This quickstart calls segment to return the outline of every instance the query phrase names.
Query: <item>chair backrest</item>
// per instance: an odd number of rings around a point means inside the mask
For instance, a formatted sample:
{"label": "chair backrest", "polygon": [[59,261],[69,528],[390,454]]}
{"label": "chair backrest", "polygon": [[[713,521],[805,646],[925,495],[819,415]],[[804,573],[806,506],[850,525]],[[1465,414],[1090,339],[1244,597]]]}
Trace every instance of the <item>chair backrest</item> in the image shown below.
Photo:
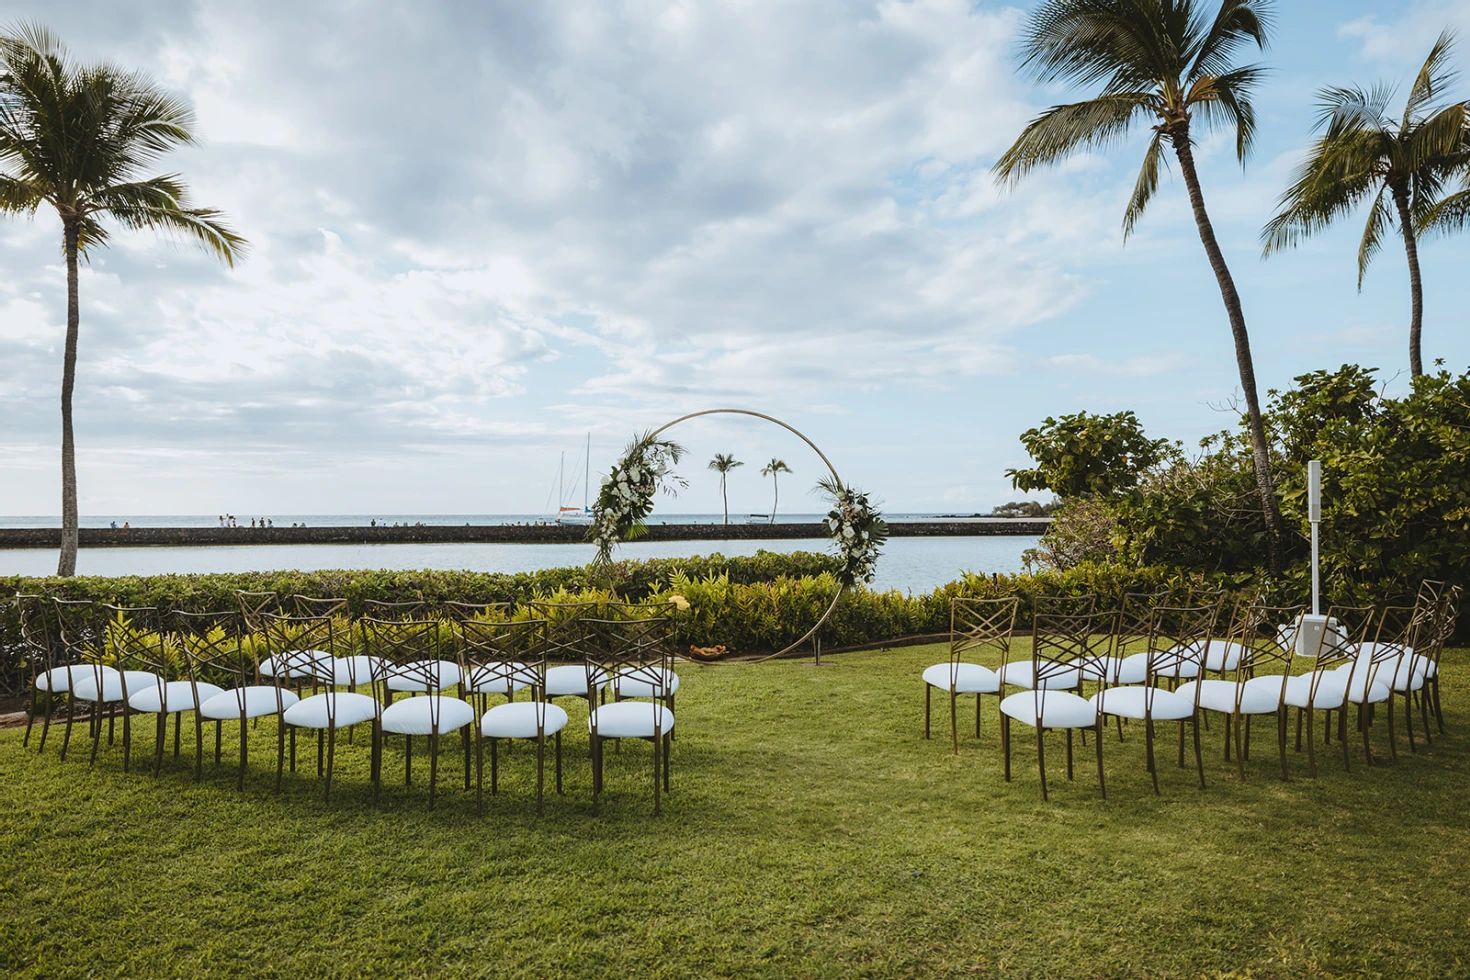
{"label": "chair backrest", "polygon": [[408,620],[424,620],[430,618],[432,611],[432,604],[426,600],[389,601],[369,599],[363,600],[363,616],[381,620],[403,619]]}
{"label": "chair backrest", "polygon": [[1205,604],[1172,606],[1166,605],[1155,606],[1151,611],[1148,624],[1145,684],[1151,692],[1159,678],[1203,677],[1222,604],[1217,601]]}
{"label": "chair backrest", "polygon": [[447,601],[442,604],[443,612],[454,622],[476,619],[483,620],[499,619],[509,614],[513,605],[508,602],[494,602],[474,603]]}
{"label": "chair backrest", "polygon": [[264,612],[260,614],[264,643],[268,658],[269,669],[262,667],[261,672],[277,679],[310,679],[314,684],[322,677],[318,665],[323,659],[333,657],[342,646],[350,650],[352,642],[349,630],[341,629],[332,616],[302,615]]}
{"label": "chair backrest", "polygon": [[42,595],[16,593],[15,602],[18,613],[22,650],[31,671],[33,687],[38,676],[56,665],[57,654],[60,644],[57,634],[55,609]]}
{"label": "chair backrest", "polygon": [[106,614],[99,605],[88,600],[69,600],[52,598],[58,640],[68,662],[100,662],[105,655],[106,631]]}
{"label": "chair backrest", "polygon": [[1233,646],[1238,656],[1234,681],[1239,689],[1255,677],[1279,674],[1281,687],[1277,698],[1284,698],[1285,686],[1290,675],[1294,656],[1294,637],[1301,627],[1302,616],[1306,615],[1306,607],[1301,605],[1277,606],[1255,601],[1236,602],[1226,634],[1227,649]]}
{"label": "chair backrest", "polygon": [[1099,612],[1088,606],[1084,611],[1056,612],[1037,612],[1034,619],[1032,637],[1032,656],[1035,688],[1044,691],[1046,682],[1080,669],[1088,672],[1093,676],[1107,676],[1101,661],[1111,646],[1111,630],[1116,618],[1113,612]]}
{"label": "chair backrest", "polygon": [[1117,612],[1112,631],[1112,651],[1114,656],[1122,656],[1128,652],[1128,647],[1141,641],[1147,641],[1154,625],[1154,610],[1159,607],[1169,606],[1171,593],[1165,590],[1151,593],[1124,593]]}
{"label": "chair backrest", "polygon": [[109,663],[121,673],[121,688],[124,701],[138,691],[129,689],[127,671],[143,671],[155,676],[158,683],[175,679],[183,674],[182,667],[168,652],[168,635],[163,626],[162,615],[156,606],[125,606],[102,604],[97,608],[106,618],[105,630],[106,652]]}
{"label": "chair backrest", "polygon": [[[546,624],[543,620],[505,620],[465,619],[454,623],[455,638],[463,674],[474,688],[485,690],[495,687],[495,693],[509,694],[522,684],[531,687],[536,700],[543,700],[547,657]],[[500,691],[498,682],[504,682]]]}
{"label": "chair backrest", "polygon": [[[368,656],[372,657],[372,681],[376,696],[382,699],[389,679],[399,679],[437,693],[441,686],[441,662],[453,658],[456,665],[459,658],[453,657],[452,640],[446,638],[444,624],[436,619],[381,619],[366,616],[361,620]],[[437,713],[433,719],[437,726]]]}
{"label": "chair backrest", "polygon": [[252,632],[264,633],[263,613],[280,614],[280,598],[276,592],[251,592],[237,589],[235,593],[244,622],[244,628]]}
{"label": "chair backrest", "polygon": [[589,646],[589,624],[606,606],[606,602],[590,601],[559,603],[534,600],[528,603],[533,615],[546,623],[545,636],[548,661],[579,662],[589,660],[591,653]]}
{"label": "chair backrest", "polygon": [[344,598],[319,598],[300,595],[291,595],[290,601],[297,615],[303,617],[350,617],[349,601]]}
{"label": "chair backrest", "polygon": [[[951,600],[950,651],[951,669],[979,653],[998,652],[1002,662],[1007,661],[1020,602],[1018,597],[989,599],[969,598],[955,598]],[[951,683],[955,679],[952,672]]]}
{"label": "chair backrest", "polygon": [[1431,624],[1421,615],[1418,606],[1399,605],[1384,607],[1379,611],[1363,641],[1352,676],[1352,682],[1355,687],[1360,679],[1364,685],[1370,686],[1379,680],[1391,686],[1402,668],[1406,680],[1410,671],[1420,670],[1426,656],[1419,651],[1430,638]]}
{"label": "chair backrest", "polygon": [[239,611],[188,611],[175,609],[168,618],[176,644],[182,651],[190,680],[195,686],[196,696],[198,683],[211,683],[227,689],[247,686],[257,682],[257,663],[253,652],[245,643],[244,615]]}
{"label": "chair backrest", "polygon": [[1032,602],[1034,615],[1069,615],[1091,613],[1096,609],[1098,597],[1095,593],[1075,596],[1058,596],[1038,595],[1034,596]]}
{"label": "chair backrest", "polygon": [[605,677],[614,698],[620,695],[619,687],[624,681],[647,685],[655,698],[661,698],[668,694],[673,674],[673,619],[667,616],[655,616],[646,618],[591,619],[586,621],[591,648],[586,664],[589,692]]}

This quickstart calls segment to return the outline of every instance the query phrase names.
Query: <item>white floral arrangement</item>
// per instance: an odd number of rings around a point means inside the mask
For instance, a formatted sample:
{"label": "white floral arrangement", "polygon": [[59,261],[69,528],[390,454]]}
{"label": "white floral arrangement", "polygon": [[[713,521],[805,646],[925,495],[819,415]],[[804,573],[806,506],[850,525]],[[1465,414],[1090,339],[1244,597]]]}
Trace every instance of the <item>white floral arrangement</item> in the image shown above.
{"label": "white floral arrangement", "polygon": [[824,479],[817,485],[833,502],[833,507],[825,519],[829,534],[837,546],[842,565],[837,574],[839,582],[846,588],[860,582],[867,583],[873,581],[880,546],[887,541],[888,528],[879,511],[874,508],[867,494],[842,485],[831,479]]}
{"label": "white floral arrangement", "polygon": [[604,478],[594,510],[588,537],[599,549],[595,564],[610,565],[613,550],[619,542],[633,540],[647,533],[645,519],[653,508],[655,495],[661,489],[671,495],[688,483],[672,473],[672,468],[684,456],[685,448],[671,441],[654,439],[651,434],[645,434],[630,445],[620,460]]}

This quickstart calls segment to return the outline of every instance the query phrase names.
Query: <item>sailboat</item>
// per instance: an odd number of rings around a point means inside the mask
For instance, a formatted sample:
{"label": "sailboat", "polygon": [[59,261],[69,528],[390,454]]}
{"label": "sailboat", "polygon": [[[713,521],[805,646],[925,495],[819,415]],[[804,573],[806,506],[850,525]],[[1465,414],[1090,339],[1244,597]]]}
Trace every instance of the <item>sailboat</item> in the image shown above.
{"label": "sailboat", "polygon": [[584,505],[580,508],[566,505],[562,487],[564,475],[564,451],[562,455],[558,478],[558,510],[557,523],[563,525],[589,525],[592,520],[592,512],[588,502],[588,491],[590,484],[590,433],[589,431],[584,456],[585,467],[583,484],[584,494]]}

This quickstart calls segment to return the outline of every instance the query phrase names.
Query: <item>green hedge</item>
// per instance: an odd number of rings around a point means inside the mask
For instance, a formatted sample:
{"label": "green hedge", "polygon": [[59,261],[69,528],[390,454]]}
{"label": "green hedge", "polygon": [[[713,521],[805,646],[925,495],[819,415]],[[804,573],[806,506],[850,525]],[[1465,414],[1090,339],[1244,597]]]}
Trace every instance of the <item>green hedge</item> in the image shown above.
{"label": "green hedge", "polygon": [[[446,571],[338,571],[68,579],[0,577],[0,595],[28,592],[130,605],[167,605],[198,610],[235,607],[236,589],[348,599],[354,613],[361,613],[363,600],[498,601],[521,603],[536,597],[572,598],[601,584],[586,568],[563,568],[515,575]],[[796,640],[822,615],[837,587],[831,557],[804,553],[786,555],[764,552],[749,558],[702,557],[619,564],[617,574],[619,596],[625,599],[659,598],[681,593],[691,606],[680,618],[680,641],[705,646],[722,644],[734,653],[774,652]],[[1033,597],[1098,594],[1102,608],[1116,608],[1125,593],[1208,586],[1228,589],[1230,581],[1155,567],[1131,569],[1112,564],[1020,575],[968,575],[924,595],[856,588],[847,591],[819,635],[826,648],[856,645],[948,631],[950,598],[1022,596],[1018,627],[1029,629]],[[0,650],[5,651],[0,687],[15,693],[29,682],[20,653],[18,616],[12,602],[0,604]]]}

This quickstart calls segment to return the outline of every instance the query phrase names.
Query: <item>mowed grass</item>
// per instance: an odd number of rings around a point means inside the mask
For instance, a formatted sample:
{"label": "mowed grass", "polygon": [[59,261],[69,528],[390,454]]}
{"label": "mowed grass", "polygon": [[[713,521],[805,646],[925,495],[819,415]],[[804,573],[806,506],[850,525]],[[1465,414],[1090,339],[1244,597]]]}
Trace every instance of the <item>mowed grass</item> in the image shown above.
{"label": "mowed grass", "polygon": [[1108,799],[1099,797],[1091,749],[1079,750],[1076,782],[1065,781],[1061,735],[1048,742],[1052,801],[1041,802],[1030,730],[1018,728],[1013,783],[1003,782],[994,699],[986,699],[983,737],[962,730],[974,715],[961,707],[961,755],[950,755],[947,712],[936,698],[934,740],[923,741],[920,669],[945,657],[941,647],[841,655],[821,670],[791,662],[683,667],[670,797],[653,817],[650,746],[637,742],[609,754],[603,815],[592,817],[584,715],[574,707],[566,745],[567,789],[535,817],[532,752],[521,746],[504,763],[501,792],[477,819],[456,749],[443,755],[439,807],[429,812],[422,751],[415,747],[415,785],[403,787],[401,738],[388,747],[382,802],[371,804],[365,738],[341,749],[331,802],[322,803],[311,740],[302,742],[301,769],[275,797],[273,722],[257,729],[245,792],[235,791],[231,736],[226,733],[225,765],[192,782],[192,741],[153,778],[151,724],[138,725],[134,772],[123,774],[120,741],[87,767],[84,737],[63,764],[52,741],[43,755],[22,749],[20,730],[0,732],[0,965],[10,977],[862,976],[1175,977],[1454,977],[1470,975],[1470,699],[1463,695],[1470,657],[1458,650],[1444,660],[1448,735],[1410,756],[1400,728],[1399,759],[1368,768],[1355,738],[1350,773],[1335,750],[1320,752],[1318,779],[1293,752],[1290,782],[1279,780],[1273,725],[1258,725],[1244,783],[1221,757],[1223,725],[1205,731],[1208,789],[1173,764],[1171,732],[1161,746],[1163,797],[1154,797],[1144,767],[1141,725],[1105,741]]}

